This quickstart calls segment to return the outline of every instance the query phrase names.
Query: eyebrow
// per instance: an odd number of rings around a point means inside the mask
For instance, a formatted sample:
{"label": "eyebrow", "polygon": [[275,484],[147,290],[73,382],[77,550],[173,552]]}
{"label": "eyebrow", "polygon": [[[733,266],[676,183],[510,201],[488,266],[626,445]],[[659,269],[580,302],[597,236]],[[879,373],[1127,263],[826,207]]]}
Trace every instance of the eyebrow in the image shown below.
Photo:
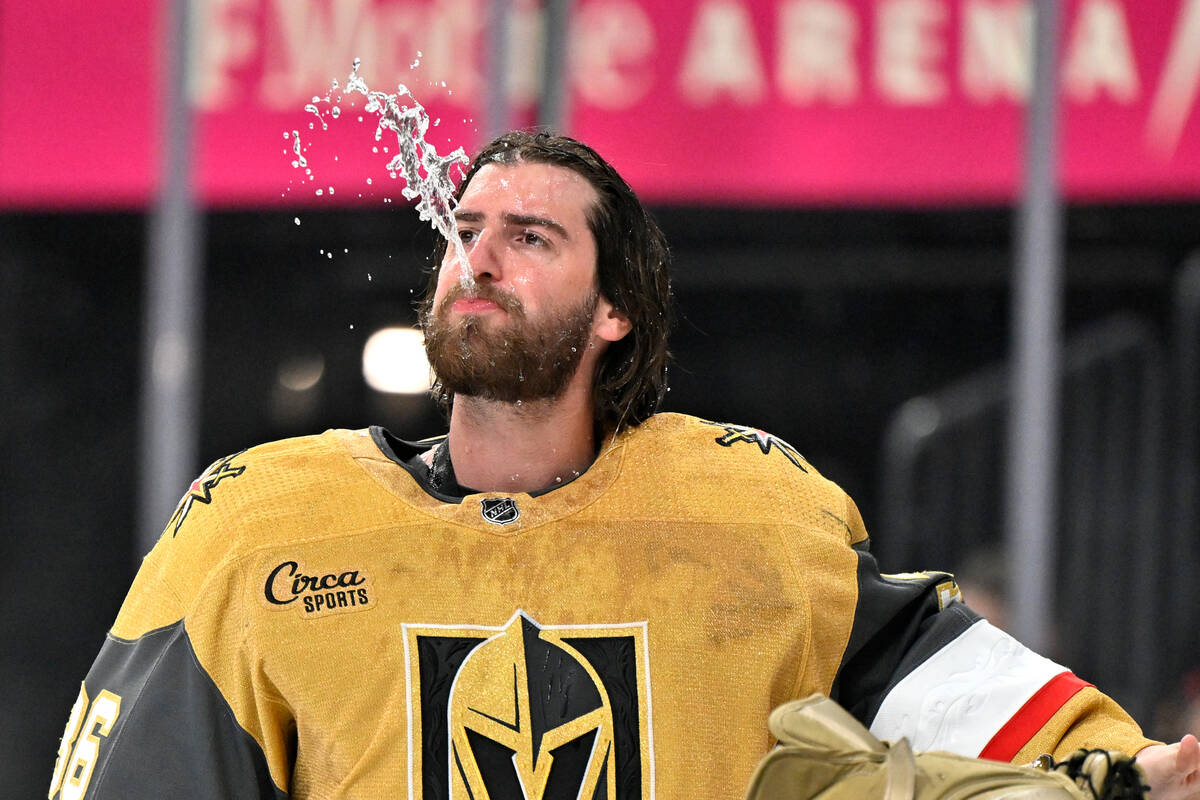
{"label": "eyebrow", "polygon": [[[537,226],[547,228],[553,231],[565,240],[569,240],[570,236],[564,226],[553,220],[548,218],[524,214],[504,213],[500,216],[505,225],[524,226]],[[460,222],[482,222],[485,216],[482,212],[464,211],[455,211],[455,219]]]}

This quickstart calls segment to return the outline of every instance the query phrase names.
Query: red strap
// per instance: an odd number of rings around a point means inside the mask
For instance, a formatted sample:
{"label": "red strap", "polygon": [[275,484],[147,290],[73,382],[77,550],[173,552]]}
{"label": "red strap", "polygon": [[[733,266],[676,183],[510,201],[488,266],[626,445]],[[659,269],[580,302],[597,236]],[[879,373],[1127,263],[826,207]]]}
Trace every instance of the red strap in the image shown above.
{"label": "red strap", "polygon": [[979,754],[980,758],[1009,762],[1020,751],[1059,709],[1079,691],[1091,685],[1068,671],[1061,673],[1050,680],[1023,705],[993,737]]}

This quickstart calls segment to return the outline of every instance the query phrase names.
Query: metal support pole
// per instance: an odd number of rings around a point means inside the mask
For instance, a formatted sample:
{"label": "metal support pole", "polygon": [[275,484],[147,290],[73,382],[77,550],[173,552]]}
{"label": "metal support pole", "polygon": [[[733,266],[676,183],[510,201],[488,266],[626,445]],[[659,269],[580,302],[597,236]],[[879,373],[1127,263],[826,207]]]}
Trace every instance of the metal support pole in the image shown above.
{"label": "metal support pole", "polygon": [[203,285],[199,249],[199,218],[192,194],[191,163],[193,131],[191,107],[187,93],[190,45],[190,0],[173,0],[168,7],[166,80],[163,95],[163,160],[160,193],[150,220],[143,337],[140,448],[140,487],[136,557],[141,558],[153,545],[180,496],[198,469],[197,459],[199,374],[201,363]]}
{"label": "metal support pole", "polygon": [[544,7],[544,54],[538,113],[538,121],[541,128],[559,133],[566,133],[569,89],[568,39],[571,8],[570,0],[546,0]]}
{"label": "metal support pole", "polygon": [[1006,520],[1012,580],[1014,634],[1028,646],[1043,653],[1052,650],[1048,620],[1053,619],[1054,544],[1057,518],[1062,292],[1062,213],[1057,183],[1057,110],[1056,71],[1059,3],[1055,0],[1036,0],[1033,88],[1028,110],[1023,197],[1017,222],[1017,246],[1012,333],[1014,367],[1007,468]]}
{"label": "metal support pole", "polygon": [[487,99],[485,109],[486,118],[484,128],[486,139],[490,140],[496,136],[509,130],[512,123],[510,104],[509,58],[511,23],[508,0],[488,0],[487,10],[487,65],[485,79]]}
{"label": "metal support pole", "polygon": [[1200,527],[1200,417],[1196,414],[1200,404],[1200,253],[1191,256],[1177,276],[1173,291],[1174,303],[1172,333],[1174,344],[1174,364],[1171,372],[1173,461],[1169,467],[1173,480],[1168,527],[1171,532],[1171,545],[1167,548],[1170,579],[1167,590],[1166,615],[1168,622],[1164,637],[1171,643],[1171,656],[1167,664],[1167,674],[1180,675],[1194,667],[1194,654],[1200,651],[1200,591],[1194,577],[1200,569],[1200,542],[1195,534]]}

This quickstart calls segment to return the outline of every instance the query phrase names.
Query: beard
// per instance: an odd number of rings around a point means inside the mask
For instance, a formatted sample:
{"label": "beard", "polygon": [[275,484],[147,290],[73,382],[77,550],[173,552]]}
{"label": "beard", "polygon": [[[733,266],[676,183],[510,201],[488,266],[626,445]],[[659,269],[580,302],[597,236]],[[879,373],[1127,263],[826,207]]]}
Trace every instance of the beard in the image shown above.
{"label": "beard", "polygon": [[544,319],[532,322],[527,319],[522,305],[517,299],[485,284],[477,285],[474,296],[496,302],[509,316],[505,324],[489,326],[486,320],[469,313],[454,323],[449,320],[450,305],[466,293],[459,287],[454,288],[436,308],[423,314],[421,322],[428,360],[442,389],[452,395],[461,395],[509,403],[554,399],[562,395],[579,366],[588,343],[599,293],[592,291],[579,305],[548,310]]}

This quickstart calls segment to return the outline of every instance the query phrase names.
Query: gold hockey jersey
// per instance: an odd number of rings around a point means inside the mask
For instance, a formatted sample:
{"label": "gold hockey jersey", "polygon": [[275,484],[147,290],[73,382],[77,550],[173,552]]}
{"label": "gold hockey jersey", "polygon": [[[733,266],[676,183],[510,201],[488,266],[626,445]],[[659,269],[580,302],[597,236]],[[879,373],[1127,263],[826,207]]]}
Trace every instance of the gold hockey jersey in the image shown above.
{"label": "gold hockey jersey", "polygon": [[1150,742],[1110,699],[988,625],[960,602],[952,578],[944,573],[879,575],[855,504],[786,443],[762,431],[662,413],[605,443],[593,465],[580,477],[543,493],[444,495],[431,483],[414,447],[379,429],[340,431],[263,445],[218,461],[193,484],[144,563],[71,712],[52,780],[49,798],[469,798],[473,800],[738,798],[768,747],[767,714],[782,702],[822,691],[840,701],[882,738],[908,737],[915,747],[1026,761],[1039,754],[1099,744],[1132,752]]}

